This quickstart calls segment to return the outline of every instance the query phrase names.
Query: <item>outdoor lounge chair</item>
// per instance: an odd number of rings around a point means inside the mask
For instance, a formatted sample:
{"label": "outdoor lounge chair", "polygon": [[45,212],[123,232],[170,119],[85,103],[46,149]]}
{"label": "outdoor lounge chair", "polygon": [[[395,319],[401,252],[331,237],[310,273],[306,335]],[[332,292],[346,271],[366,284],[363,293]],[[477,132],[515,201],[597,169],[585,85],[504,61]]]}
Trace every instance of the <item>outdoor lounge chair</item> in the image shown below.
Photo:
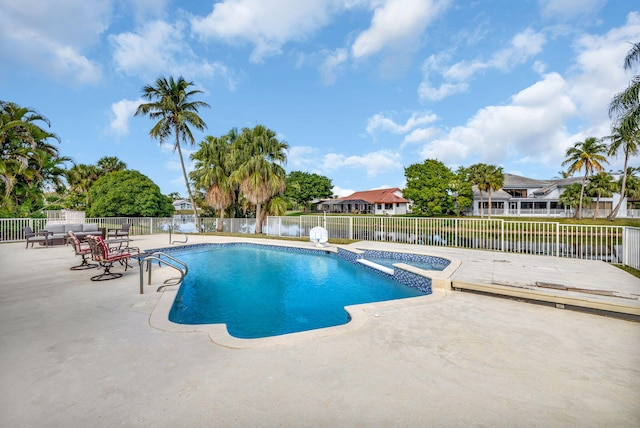
{"label": "outdoor lounge chair", "polygon": [[81,270],[95,268],[99,266],[97,263],[89,263],[86,257],[91,255],[92,253],[91,247],[86,243],[82,243],[79,239],[77,235],[72,231],[68,231],[69,240],[73,247],[76,255],[82,256],[82,264],[74,266],[69,269],[74,270]]}
{"label": "outdoor lounge chair", "polygon": [[131,253],[124,251],[110,251],[101,236],[96,236],[88,235],[86,239],[91,249],[92,259],[98,263],[100,268],[101,268],[105,271],[101,274],[91,277],[91,281],[101,281],[119,278],[124,274],[121,273],[114,273],[110,271],[114,263],[118,262],[125,265],[125,272],[129,266],[128,261],[132,255]]}
{"label": "outdoor lounge chair", "polygon": [[107,230],[107,234],[106,237],[109,238],[128,238],[129,236],[130,224],[128,223],[123,223],[121,228],[111,228]]}
{"label": "outdoor lounge chair", "polygon": [[49,232],[46,230],[42,230],[37,233],[33,231],[31,227],[23,227],[22,229],[24,234],[26,238],[26,248],[28,248],[30,242],[33,249],[33,244],[37,242],[37,243],[43,244],[48,247],[49,243]]}

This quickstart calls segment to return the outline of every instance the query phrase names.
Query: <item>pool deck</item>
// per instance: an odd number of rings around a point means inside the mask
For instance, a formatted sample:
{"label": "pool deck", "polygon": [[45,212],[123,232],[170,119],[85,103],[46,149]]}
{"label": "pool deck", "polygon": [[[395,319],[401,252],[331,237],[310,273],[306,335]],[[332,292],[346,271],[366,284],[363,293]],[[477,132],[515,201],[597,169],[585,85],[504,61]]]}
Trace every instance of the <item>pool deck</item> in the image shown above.
{"label": "pool deck", "polygon": [[[0,425],[15,427],[50,426],[134,427],[285,426],[432,426],[437,427],[588,426],[640,427],[640,322],[440,288],[430,296],[349,308],[357,315],[351,325],[253,342],[230,338],[221,327],[194,327],[182,331],[163,318],[172,290],[155,292],[162,280],[171,275],[168,268],[154,270],[154,282],[140,295],[138,265],[116,280],[95,283],[88,280],[96,271],[69,271],[69,267],[79,262],[69,247],[24,249],[24,243],[0,244]],[[549,301],[554,305],[570,307],[582,300],[607,307],[638,308],[640,280],[606,263],[446,248],[363,242],[347,247],[418,251],[461,261],[450,274],[452,288],[506,295],[519,299]],[[144,249],[168,246],[168,236],[134,237],[134,244]],[[243,241],[313,248],[311,243],[247,239]],[[239,241],[235,238],[198,237],[188,243]]]}

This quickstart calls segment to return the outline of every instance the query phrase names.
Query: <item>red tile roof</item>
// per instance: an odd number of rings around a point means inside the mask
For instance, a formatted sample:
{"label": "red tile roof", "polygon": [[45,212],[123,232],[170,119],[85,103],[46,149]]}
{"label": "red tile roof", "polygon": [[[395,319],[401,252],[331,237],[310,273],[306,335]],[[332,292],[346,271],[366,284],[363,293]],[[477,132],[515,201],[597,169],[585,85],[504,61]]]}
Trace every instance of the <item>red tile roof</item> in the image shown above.
{"label": "red tile roof", "polygon": [[356,192],[346,197],[338,198],[338,200],[357,200],[355,199],[363,200],[370,203],[409,203],[408,200],[395,195],[394,193],[402,190],[398,188],[388,188],[382,189]]}

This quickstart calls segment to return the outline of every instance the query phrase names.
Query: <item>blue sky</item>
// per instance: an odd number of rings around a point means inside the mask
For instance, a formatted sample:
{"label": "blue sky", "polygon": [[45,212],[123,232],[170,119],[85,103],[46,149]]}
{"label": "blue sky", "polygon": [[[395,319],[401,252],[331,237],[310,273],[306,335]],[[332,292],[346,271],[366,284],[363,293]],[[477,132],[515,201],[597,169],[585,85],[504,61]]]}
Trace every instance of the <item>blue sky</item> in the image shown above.
{"label": "blue sky", "polygon": [[[231,129],[266,125],[290,146],[286,171],[300,170],[325,175],[333,181],[335,194],[345,195],[357,190],[405,186],[404,168],[428,158],[438,159],[453,169],[481,162],[503,166],[504,171],[544,180],[558,175],[567,147],[590,136],[601,137],[611,133],[607,109],[613,95],[626,87],[638,70],[624,71],[623,61],[632,44],[640,41],[640,5],[635,1],[615,0],[263,0],[56,0],[0,0],[0,99],[35,109],[52,120],[51,130],[61,137],[60,152],[78,163],[94,164],[102,156],[115,156],[152,179],[164,193],[177,192],[186,195],[178,157],[169,143],[161,146],[147,135],[154,123],[146,117],[133,117],[144,85],[153,83],[158,76],[182,76],[204,92],[199,98],[212,106],[199,112],[209,127],[204,133],[195,132],[197,144],[207,135],[223,135]],[[613,159],[609,169],[621,168],[622,158]]]}

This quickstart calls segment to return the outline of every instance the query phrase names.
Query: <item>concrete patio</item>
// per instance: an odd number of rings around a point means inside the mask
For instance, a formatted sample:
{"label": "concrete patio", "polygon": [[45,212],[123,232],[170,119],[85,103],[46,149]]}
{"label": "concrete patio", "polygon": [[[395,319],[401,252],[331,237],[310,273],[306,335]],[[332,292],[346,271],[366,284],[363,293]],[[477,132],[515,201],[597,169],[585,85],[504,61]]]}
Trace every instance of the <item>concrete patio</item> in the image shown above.
{"label": "concrete patio", "polygon": [[[640,323],[615,318],[463,292],[438,290],[433,295],[406,300],[359,306],[359,325],[325,330],[236,347],[214,343],[220,328],[181,332],[160,328],[155,320],[163,318],[162,294],[154,291],[169,271],[154,268],[154,284],[139,295],[139,271],[136,265],[119,279],[98,283],[88,280],[96,271],[69,271],[79,261],[68,246],[24,250],[24,243],[0,244],[0,419],[2,426],[21,427],[46,426],[186,426],[190,427],[231,426],[269,427],[274,426],[483,426],[502,427],[525,426],[640,426]],[[624,299],[632,308],[640,292],[640,280],[604,263],[421,246],[422,251],[459,259],[461,264],[452,275],[452,282],[524,289],[538,283],[563,284],[574,291],[553,289],[552,293],[568,296],[589,288],[610,291],[609,296],[589,293],[589,298]],[[135,245],[145,249],[169,246],[167,236],[135,237]],[[189,242],[227,242],[233,238],[199,237]],[[313,246],[309,243],[288,242],[283,245]],[[380,244],[358,243],[358,247]]]}

